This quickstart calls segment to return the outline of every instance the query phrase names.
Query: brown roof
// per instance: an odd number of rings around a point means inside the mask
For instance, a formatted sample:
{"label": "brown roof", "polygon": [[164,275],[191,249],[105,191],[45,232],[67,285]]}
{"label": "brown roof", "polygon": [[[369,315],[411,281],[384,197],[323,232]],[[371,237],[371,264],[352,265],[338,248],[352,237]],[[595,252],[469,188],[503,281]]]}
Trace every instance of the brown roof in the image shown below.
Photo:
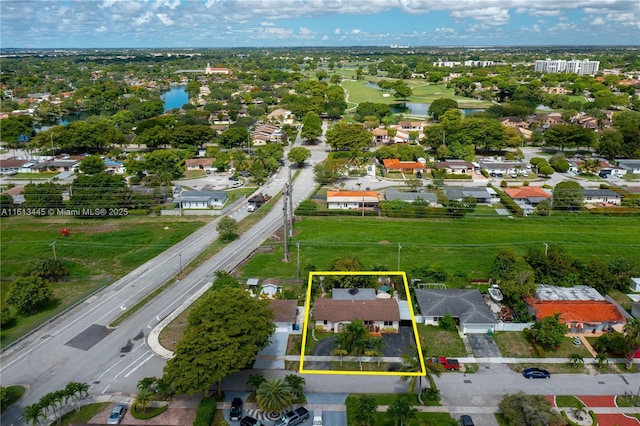
{"label": "brown roof", "polygon": [[185,160],[185,164],[187,167],[208,166],[212,166],[215,160],[215,158],[196,158],[194,159],[189,159]]}
{"label": "brown roof", "polygon": [[269,307],[273,310],[274,314],[274,322],[289,322],[293,323],[296,321],[297,313],[297,300],[270,299],[269,303]]}
{"label": "brown roof", "polygon": [[27,160],[15,159],[3,159],[5,160],[0,160],[0,167],[3,168],[12,168],[21,167],[27,163]]}
{"label": "brown roof", "polygon": [[364,321],[399,321],[400,317],[398,305],[395,299],[357,300],[342,300],[326,299],[324,298],[315,300],[313,311],[314,320],[328,320],[333,322],[346,321],[352,321],[356,319],[360,319]]}

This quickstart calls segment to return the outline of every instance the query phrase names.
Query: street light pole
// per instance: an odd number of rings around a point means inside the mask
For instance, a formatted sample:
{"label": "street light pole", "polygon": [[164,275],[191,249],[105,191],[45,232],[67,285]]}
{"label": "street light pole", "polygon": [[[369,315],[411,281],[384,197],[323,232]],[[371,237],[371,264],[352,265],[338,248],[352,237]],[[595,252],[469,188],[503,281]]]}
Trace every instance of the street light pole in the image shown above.
{"label": "street light pole", "polygon": [[402,247],[400,243],[398,243],[397,263],[397,271],[400,271],[400,255]]}
{"label": "street light pole", "polygon": [[182,268],[181,253],[179,253],[179,277],[183,276],[182,275]]}
{"label": "street light pole", "polygon": [[57,260],[56,249],[56,241],[54,241],[48,246],[51,246],[53,250],[54,260]]}

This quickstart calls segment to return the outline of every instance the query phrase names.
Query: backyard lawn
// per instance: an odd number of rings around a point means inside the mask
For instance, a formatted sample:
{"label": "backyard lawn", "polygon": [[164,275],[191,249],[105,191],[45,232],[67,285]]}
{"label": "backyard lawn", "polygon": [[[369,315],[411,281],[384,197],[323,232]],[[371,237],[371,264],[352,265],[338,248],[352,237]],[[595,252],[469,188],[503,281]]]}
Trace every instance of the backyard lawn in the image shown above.
{"label": "backyard lawn", "polygon": [[[493,337],[503,357],[522,358],[530,358],[537,357],[532,347],[521,332],[496,332]],[[545,348],[546,358],[567,358],[572,354],[577,354],[583,357],[583,359],[592,358],[588,350],[583,346],[573,346],[573,337],[564,337],[558,349],[553,349]]]}

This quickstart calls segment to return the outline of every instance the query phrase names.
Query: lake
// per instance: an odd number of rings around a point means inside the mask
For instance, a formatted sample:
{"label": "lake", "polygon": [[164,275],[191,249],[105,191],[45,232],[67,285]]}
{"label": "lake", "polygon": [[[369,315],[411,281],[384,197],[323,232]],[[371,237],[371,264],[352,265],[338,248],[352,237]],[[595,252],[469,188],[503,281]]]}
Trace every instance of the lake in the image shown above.
{"label": "lake", "polygon": [[174,109],[179,109],[185,104],[189,102],[189,95],[186,91],[186,86],[172,86],[170,90],[162,94],[161,97],[164,103],[164,112]]}
{"label": "lake", "polygon": [[[402,104],[391,104],[391,109],[392,113],[397,114],[414,115],[423,116],[427,116],[430,105],[429,103],[420,103],[409,102]],[[477,112],[484,112],[484,109],[459,109],[465,115]]]}

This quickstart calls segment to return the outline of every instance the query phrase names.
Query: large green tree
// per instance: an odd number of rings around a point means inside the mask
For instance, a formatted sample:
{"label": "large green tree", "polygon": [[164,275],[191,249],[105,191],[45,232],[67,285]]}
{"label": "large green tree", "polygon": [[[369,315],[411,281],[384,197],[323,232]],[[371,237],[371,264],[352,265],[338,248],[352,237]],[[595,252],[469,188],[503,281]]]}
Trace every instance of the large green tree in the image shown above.
{"label": "large green tree", "polygon": [[458,104],[455,100],[448,98],[438,98],[432,102],[429,108],[428,112],[433,118],[437,120],[447,111],[451,109],[458,109]]}
{"label": "large green tree", "polygon": [[23,276],[16,279],[13,283],[8,293],[7,303],[15,306],[22,315],[29,315],[34,313],[44,304],[50,301],[53,297],[53,291],[49,282],[39,277],[33,276]]}
{"label": "large green tree", "polygon": [[301,137],[308,140],[314,140],[322,135],[322,120],[316,112],[310,111],[305,116],[302,121]]}
{"label": "large green tree", "polygon": [[386,416],[393,421],[394,426],[400,426],[404,425],[408,421],[414,419],[417,417],[418,410],[412,406],[406,398],[399,396],[388,408],[386,412]]}
{"label": "large green tree", "polygon": [[256,401],[260,409],[267,412],[280,413],[290,406],[293,400],[292,395],[292,390],[285,380],[277,378],[268,379],[261,383],[256,391]]}
{"label": "large green tree", "polygon": [[354,409],[349,411],[349,426],[370,426],[374,425],[378,405],[375,400],[375,399],[367,395],[360,395],[355,400]]}
{"label": "large green tree", "polygon": [[567,327],[560,322],[560,313],[557,313],[551,316],[548,316],[537,322],[531,327],[531,332],[536,341],[547,347],[555,347],[559,345],[567,332]]}
{"label": "large green tree", "polygon": [[301,147],[292,147],[288,154],[288,158],[290,162],[296,163],[298,167],[302,167],[307,159],[311,157],[311,152],[307,148]]}
{"label": "large green tree", "polygon": [[207,392],[211,386],[219,382],[225,377],[251,365],[257,353],[269,343],[269,338],[275,330],[273,322],[273,311],[269,309],[267,301],[252,298],[248,293],[239,288],[226,288],[207,292],[191,311],[188,317],[188,324],[182,341],[178,344],[174,358],[170,359],[164,369],[164,379],[171,383],[177,393],[190,395],[199,392]]}
{"label": "large green tree", "polygon": [[372,144],[372,134],[363,127],[363,125],[344,122],[339,122],[331,129],[326,132],[327,143],[335,150],[344,150],[348,151],[355,150],[359,150]]}
{"label": "large green tree", "polygon": [[524,425],[531,426],[540,426],[561,425],[565,423],[560,414],[552,409],[551,404],[543,395],[529,395],[519,391],[517,394],[506,394],[498,405],[507,420],[509,426],[520,426]]}
{"label": "large green tree", "polygon": [[104,161],[100,155],[94,154],[96,155],[87,156],[79,163],[78,168],[81,172],[86,174],[91,175],[104,172],[106,168]]}
{"label": "large green tree", "polygon": [[571,210],[569,211],[579,210],[583,204],[584,196],[584,188],[579,183],[572,181],[565,181],[557,184],[554,189],[553,194],[553,201],[552,205],[555,210]]}

